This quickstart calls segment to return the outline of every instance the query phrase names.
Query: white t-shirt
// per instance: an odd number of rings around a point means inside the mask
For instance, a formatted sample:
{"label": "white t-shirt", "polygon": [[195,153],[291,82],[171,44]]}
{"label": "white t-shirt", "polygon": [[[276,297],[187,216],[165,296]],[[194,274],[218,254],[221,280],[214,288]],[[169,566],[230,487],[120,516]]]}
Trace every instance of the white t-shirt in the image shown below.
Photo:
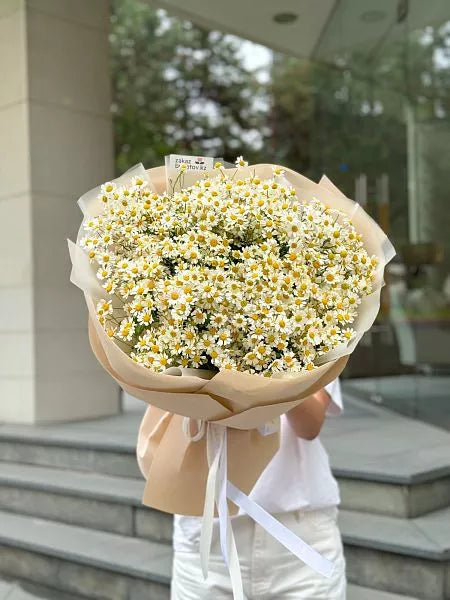
{"label": "white t-shirt", "polygon": [[[338,485],[331,472],[328,456],[319,438],[309,441],[299,438],[292,429],[285,414],[281,416],[280,448],[261,475],[250,493],[250,498],[271,514],[296,510],[311,510],[339,505],[340,499]],[[194,517],[175,515],[174,524],[174,550],[192,550],[192,544],[198,540],[201,526],[201,517]],[[343,408],[341,391],[338,378],[325,387],[331,398],[327,415],[339,415]]]}

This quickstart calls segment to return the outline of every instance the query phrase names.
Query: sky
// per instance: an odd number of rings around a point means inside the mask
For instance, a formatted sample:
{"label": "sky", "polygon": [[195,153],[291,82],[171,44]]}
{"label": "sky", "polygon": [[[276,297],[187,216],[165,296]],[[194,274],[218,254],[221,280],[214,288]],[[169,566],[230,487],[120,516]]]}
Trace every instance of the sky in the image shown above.
{"label": "sky", "polygon": [[250,69],[263,68],[269,66],[272,59],[272,51],[266,47],[247,40],[242,40],[241,45],[241,49],[240,51],[244,61],[245,66]]}

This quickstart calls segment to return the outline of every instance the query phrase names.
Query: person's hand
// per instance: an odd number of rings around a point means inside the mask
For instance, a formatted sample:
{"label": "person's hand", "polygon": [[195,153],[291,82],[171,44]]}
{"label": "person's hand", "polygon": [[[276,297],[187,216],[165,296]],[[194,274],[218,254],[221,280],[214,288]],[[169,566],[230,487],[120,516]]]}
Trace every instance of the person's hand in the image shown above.
{"label": "person's hand", "polygon": [[327,409],[331,401],[330,395],[323,388],[312,395],[308,397],[299,405],[287,413],[287,417],[290,425],[298,437],[308,440],[312,440],[318,436],[322,427],[326,414]]}

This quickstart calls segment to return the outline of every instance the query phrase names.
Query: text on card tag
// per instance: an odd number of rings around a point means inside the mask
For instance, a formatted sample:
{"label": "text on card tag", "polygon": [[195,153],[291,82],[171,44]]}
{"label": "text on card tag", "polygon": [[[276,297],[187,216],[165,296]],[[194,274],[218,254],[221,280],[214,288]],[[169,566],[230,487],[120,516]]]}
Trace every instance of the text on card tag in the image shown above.
{"label": "text on card tag", "polygon": [[195,156],[183,155],[171,154],[169,158],[169,168],[178,170],[182,164],[185,164],[187,168],[186,171],[203,171],[212,170],[214,167],[214,157]]}

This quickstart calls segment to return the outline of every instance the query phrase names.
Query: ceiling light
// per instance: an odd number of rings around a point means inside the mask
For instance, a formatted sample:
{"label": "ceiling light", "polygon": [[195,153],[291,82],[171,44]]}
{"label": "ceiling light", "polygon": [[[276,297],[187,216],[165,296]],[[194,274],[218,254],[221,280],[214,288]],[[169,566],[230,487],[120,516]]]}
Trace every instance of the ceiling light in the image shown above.
{"label": "ceiling light", "polygon": [[290,24],[294,22],[298,19],[298,15],[294,13],[288,12],[280,12],[282,13],[277,13],[273,16],[273,20],[278,24]]}

